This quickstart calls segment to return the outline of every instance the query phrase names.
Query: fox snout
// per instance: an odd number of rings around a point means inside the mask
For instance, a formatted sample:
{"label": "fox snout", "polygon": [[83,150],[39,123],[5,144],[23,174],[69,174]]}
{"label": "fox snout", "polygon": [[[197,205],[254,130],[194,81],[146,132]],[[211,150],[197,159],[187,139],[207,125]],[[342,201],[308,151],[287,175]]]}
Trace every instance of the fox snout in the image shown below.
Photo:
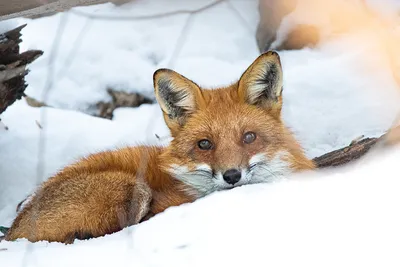
{"label": "fox snout", "polygon": [[231,185],[234,185],[239,182],[242,176],[240,171],[236,169],[230,169],[225,172],[224,171],[223,177],[224,181]]}
{"label": "fox snout", "polygon": [[248,184],[271,182],[279,180],[291,172],[290,163],[285,160],[286,153],[278,153],[271,158],[266,156],[264,153],[260,153],[251,157],[247,164],[232,165],[224,167],[214,166],[205,163],[201,163],[189,166],[173,164],[169,166],[168,170],[174,177],[195,188],[203,196],[215,191],[223,190]]}

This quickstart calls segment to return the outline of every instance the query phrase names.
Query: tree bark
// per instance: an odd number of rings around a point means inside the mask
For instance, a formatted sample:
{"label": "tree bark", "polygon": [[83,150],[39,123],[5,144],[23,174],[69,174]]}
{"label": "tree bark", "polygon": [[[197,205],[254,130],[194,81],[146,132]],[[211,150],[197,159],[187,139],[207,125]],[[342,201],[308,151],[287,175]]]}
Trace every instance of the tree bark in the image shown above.
{"label": "tree bark", "polygon": [[20,53],[19,43],[23,40],[20,39],[21,35],[21,31],[26,25],[26,24],[0,35],[0,114],[4,112],[9,106],[22,97],[27,86],[25,82],[25,76],[28,74],[27,65],[43,54],[43,52],[39,50],[32,50]]}
{"label": "tree bark", "polygon": [[400,143],[400,126],[394,128],[387,133],[378,138],[365,138],[360,140],[356,140],[352,142],[349,146],[336,150],[315,158],[313,160],[317,166],[317,168],[323,168],[341,166],[359,159],[366,154],[369,150],[375,146],[378,142],[385,146],[391,146]]}

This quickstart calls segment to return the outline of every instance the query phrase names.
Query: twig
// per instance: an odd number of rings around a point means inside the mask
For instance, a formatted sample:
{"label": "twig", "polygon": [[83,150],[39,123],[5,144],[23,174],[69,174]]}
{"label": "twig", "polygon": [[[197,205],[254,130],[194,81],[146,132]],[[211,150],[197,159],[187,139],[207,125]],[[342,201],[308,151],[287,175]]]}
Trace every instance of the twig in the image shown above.
{"label": "twig", "polygon": [[76,10],[70,10],[70,12],[76,15],[85,17],[93,19],[108,20],[124,21],[129,20],[145,20],[162,18],[183,14],[195,14],[201,12],[205,10],[213,7],[221,3],[227,1],[225,0],[217,0],[213,2],[200,8],[191,10],[180,10],[169,12],[162,13],[158,14],[137,16],[125,16],[121,15],[117,16],[107,15],[102,14],[100,15],[95,15],[80,11]]}
{"label": "twig", "polygon": [[[61,37],[64,31],[67,22],[68,14],[63,14],[60,19],[60,20],[54,41],[52,47],[49,58],[48,71],[46,83],[42,95],[42,103],[46,103],[50,91],[53,86],[54,78],[54,68],[55,68],[54,64],[57,54],[60,43]],[[44,166],[44,157],[45,145],[44,138],[45,140],[44,131],[41,131],[39,141],[38,160],[39,158],[37,169],[37,182],[42,179],[43,174]],[[45,113],[46,109],[41,109],[40,116],[40,121],[42,125],[45,125],[46,118]]]}
{"label": "twig", "polygon": [[246,20],[237,9],[231,2],[230,0],[227,0],[228,7],[234,12],[239,19],[239,20],[242,24],[244,28],[246,28],[251,35],[254,36],[255,32]]}
{"label": "twig", "polygon": [[79,49],[80,48],[83,41],[86,36],[86,33],[88,29],[91,24],[92,20],[91,18],[87,18],[86,22],[85,23],[74,42],[74,43],[68,55],[64,65],[62,69],[61,67],[60,73],[62,70],[62,73],[58,75],[57,79],[59,80],[63,79],[65,75],[68,71],[72,64]]}
{"label": "twig", "polygon": [[40,128],[38,129],[43,129],[42,125],[36,120],[35,121],[36,125]]}
{"label": "twig", "polygon": [[4,129],[5,130],[9,130],[9,129],[2,121],[0,117],[0,127],[1,125]]}
{"label": "twig", "polygon": [[[56,33],[52,46],[49,57],[48,70],[46,83],[42,95],[42,101],[46,104],[49,93],[53,86],[54,70],[54,65],[55,59],[57,55],[58,49],[61,39],[63,33],[67,22],[68,14],[67,12],[61,16]],[[38,149],[38,162],[36,168],[36,185],[43,177],[44,173],[46,144],[45,139],[45,130],[41,130],[39,134]],[[28,245],[26,249],[21,262],[22,266],[26,266],[29,261],[28,257],[31,252],[33,248],[32,243],[28,243]],[[47,109],[40,109],[40,121],[44,126],[47,118],[46,113]],[[35,205],[32,209],[38,209]]]}
{"label": "twig", "polygon": [[181,51],[186,41],[187,34],[189,30],[193,16],[194,15],[190,14],[185,22],[185,23],[178,38],[174,49],[170,56],[169,61],[167,65],[169,68],[173,68],[176,60],[178,58]]}
{"label": "twig", "polygon": [[37,100],[24,94],[25,101],[26,101],[29,106],[34,107],[45,107],[49,106],[45,103]]}

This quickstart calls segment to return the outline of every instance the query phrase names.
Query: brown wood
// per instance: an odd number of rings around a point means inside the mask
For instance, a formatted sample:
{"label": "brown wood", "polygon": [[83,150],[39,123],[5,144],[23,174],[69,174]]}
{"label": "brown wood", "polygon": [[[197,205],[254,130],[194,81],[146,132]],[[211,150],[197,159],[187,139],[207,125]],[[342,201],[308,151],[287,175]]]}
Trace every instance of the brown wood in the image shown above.
{"label": "brown wood", "polygon": [[153,102],[152,100],[138,93],[128,93],[111,89],[106,90],[111,97],[111,102],[106,102],[102,101],[96,104],[97,109],[97,113],[92,115],[108,119],[112,119],[114,110],[121,107],[137,107],[143,104],[152,104]]}
{"label": "brown wood", "polygon": [[44,53],[39,50],[32,50],[21,53],[19,51],[19,46],[21,34],[20,31],[27,25],[23,25],[0,35],[0,114],[6,110],[8,106],[12,105],[16,100],[20,99],[24,95],[24,91],[27,86],[25,82],[25,77],[28,72],[26,65],[32,62]]}
{"label": "brown wood", "polygon": [[54,14],[55,13],[65,11],[73,7],[79,6],[83,6],[106,3],[107,2],[111,2],[117,5],[125,3],[130,0],[0,0],[0,20],[5,20],[14,18],[18,17],[22,17],[35,18]]}
{"label": "brown wood", "polygon": [[57,0],[37,1],[39,0],[2,0],[4,1],[0,1],[0,16],[11,14],[31,9],[50,3],[57,2]]}
{"label": "brown wood", "polygon": [[378,142],[385,146],[391,146],[400,143],[400,126],[394,128],[387,133],[378,138],[365,138],[360,140],[356,140],[352,142],[349,146],[336,150],[315,158],[313,160],[316,164],[318,169],[319,168],[334,167],[344,165],[359,159],[365,155],[369,150],[375,146]]}
{"label": "brown wood", "polygon": [[316,164],[318,168],[333,167],[343,165],[352,161],[356,160],[360,158],[364,155],[373,147],[379,138],[366,138],[362,140],[354,143],[346,147],[336,150],[315,158],[313,160]]}

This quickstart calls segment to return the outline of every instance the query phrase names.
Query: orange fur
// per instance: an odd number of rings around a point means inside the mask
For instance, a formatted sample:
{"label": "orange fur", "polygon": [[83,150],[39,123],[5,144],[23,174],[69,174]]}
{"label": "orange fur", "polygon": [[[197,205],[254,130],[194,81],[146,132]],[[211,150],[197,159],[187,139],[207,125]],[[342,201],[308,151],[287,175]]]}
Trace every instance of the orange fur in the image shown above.
{"label": "orange fur", "polygon": [[[279,58],[275,52],[269,52],[259,57],[248,69],[239,81],[227,87],[211,90],[201,89],[197,84],[170,70],[159,70],[154,74],[155,93],[173,137],[171,144],[165,148],[161,147],[139,146],[94,154],[66,167],[60,172],[43,183],[19,213],[6,236],[6,240],[14,240],[18,238],[26,238],[31,241],[45,240],[71,243],[76,238],[81,239],[101,236],[118,231],[127,226],[139,223],[170,207],[193,201],[199,197],[217,190],[234,187],[225,185],[219,178],[223,172],[233,168],[242,169],[247,176],[242,179],[244,183],[260,182],[265,169],[273,176],[287,170],[293,172],[315,168],[314,164],[304,156],[302,149],[281,121],[280,114],[282,103],[281,88],[282,76]],[[213,144],[212,150],[201,150],[196,143],[202,139],[210,140]],[[249,131],[256,133],[256,138],[251,144],[243,143],[243,134]],[[250,163],[257,155],[261,158],[259,169],[252,172]],[[252,182],[252,176],[258,177]]]}

